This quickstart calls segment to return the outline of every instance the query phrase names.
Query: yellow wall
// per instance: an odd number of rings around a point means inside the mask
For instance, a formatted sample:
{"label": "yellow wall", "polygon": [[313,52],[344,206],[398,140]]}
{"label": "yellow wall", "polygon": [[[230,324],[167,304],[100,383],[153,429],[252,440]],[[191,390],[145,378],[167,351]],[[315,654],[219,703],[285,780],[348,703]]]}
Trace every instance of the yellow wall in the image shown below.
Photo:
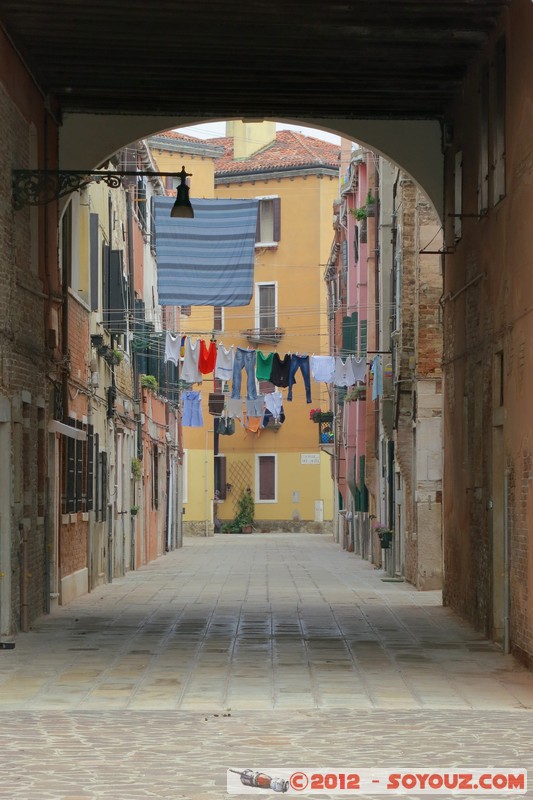
{"label": "yellow wall", "polygon": [[214,162],[213,158],[186,153],[171,152],[154,148],[151,151],[160,172],[180,172],[183,164],[188,173],[192,173],[190,180],[190,198],[214,198]]}
{"label": "yellow wall", "polygon": [[[327,311],[323,273],[331,247],[333,203],[338,194],[338,180],[327,177],[286,178],[219,185],[214,189],[214,160],[177,154],[170,156],[155,150],[154,154],[160,171],[173,171],[178,163],[194,174],[191,180],[191,197],[248,198],[264,196],[279,196],[281,200],[281,233],[279,245],[271,249],[256,249],[255,282],[278,282],[278,327],[285,328],[286,334],[277,347],[262,344],[257,347],[264,352],[278,351],[282,357],[287,352],[328,354]],[[235,435],[219,439],[219,452],[227,457],[227,481],[231,483],[234,462],[247,462],[251,486],[255,494],[255,454],[277,453],[278,503],[256,503],[256,520],[291,520],[296,510],[301,520],[315,520],[315,500],[324,501],[324,520],[332,519],[333,495],[329,456],[321,452],[318,441],[318,426],[308,419],[311,408],[330,408],[326,385],[311,381],[312,403],[306,404],[303,377],[298,372],[291,402],[286,401],[287,389],[282,390],[286,421],[277,432],[266,429],[258,436],[248,433],[237,421]],[[188,451],[188,501],[186,505],[185,521],[203,520],[205,516],[205,471],[206,429],[209,452],[209,502],[213,496],[213,417],[208,414],[207,394],[214,389],[212,376],[207,376],[202,385],[203,429],[183,429],[184,448]],[[248,341],[240,332],[255,327],[255,291],[250,306],[224,309],[224,332],[219,338],[225,345],[248,346]],[[205,332],[204,339],[208,340],[213,326],[213,308],[196,306],[189,317],[181,316],[181,332]],[[219,504],[218,515],[222,521],[233,518],[239,488],[235,485],[225,502]],[[301,464],[301,453],[320,453],[320,464]],[[293,492],[299,492],[298,502],[293,501]],[[245,372],[241,395],[245,396]]]}

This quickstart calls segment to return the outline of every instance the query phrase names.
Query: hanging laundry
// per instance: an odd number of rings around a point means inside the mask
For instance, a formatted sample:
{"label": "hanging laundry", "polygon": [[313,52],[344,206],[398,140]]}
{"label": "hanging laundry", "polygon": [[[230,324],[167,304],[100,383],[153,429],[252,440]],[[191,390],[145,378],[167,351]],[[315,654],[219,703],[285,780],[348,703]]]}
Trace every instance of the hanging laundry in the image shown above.
{"label": "hanging laundry", "polygon": [[232,398],[240,398],[241,390],[241,385],[242,369],[246,369],[247,379],[247,399],[253,399],[257,398],[257,392],[255,376],[256,356],[256,351],[238,347],[236,351],[235,356],[233,375]]}
{"label": "hanging laundry", "polygon": [[257,355],[256,376],[258,381],[270,381],[271,376],[274,353],[265,354],[258,350]]}
{"label": "hanging laundry", "polygon": [[183,411],[182,420],[182,425],[185,427],[203,427],[203,417],[201,403],[201,396],[199,391],[187,391],[182,394],[182,407]]}
{"label": "hanging laundry", "polygon": [[333,378],[333,382],[335,386],[345,387],[352,386],[356,383],[353,367],[353,356],[347,356],[344,362],[341,357],[335,357],[335,370]]}
{"label": "hanging laundry", "polygon": [[258,201],[254,199],[194,199],[194,219],[172,218],[170,214],[174,200],[172,197],[155,197],[155,238],[157,250],[158,295],[160,304],[164,306],[247,306],[253,296],[254,276],[255,244],[258,209]]}
{"label": "hanging laundry", "polygon": [[335,369],[335,358],[332,356],[319,356],[313,355],[310,359],[310,367],[312,376],[315,381],[330,383],[332,382]]}
{"label": "hanging laundry", "polygon": [[263,415],[265,403],[264,396],[259,394],[257,398],[246,401],[246,412],[248,416],[257,417]]}
{"label": "hanging laundry", "polygon": [[243,415],[243,411],[242,400],[239,398],[226,398],[226,412],[229,417],[235,417],[242,420]]}
{"label": "hanging laundry", "polygon": [[234,418],[222,416],[218,421],[218,431],[219,435],[228,436],[235,434],[235,422]]}
{"label": "hanging laundry", "polygon": [[246,416],[244,424],[245,429],[250,432],[255,433],[259,435],[261,430],[262,416],[257,417],[253,416]]}
{"label": "hanging laundry", "polygon": [[209,393],[208,402],[208,410],[211,415],[220,417],[224,411],[225,405],[225,395],[221,393]]}
{"label": "hanging laundry", "polygon": [[294,380],[295,373],[300,369],[303,376],[306,395],[306,401],[309,405],[312,401],[311,397],[310,378],[309,356],[301,356],[296,354],[292,354],[290,363],[289,382],[289,389],[287,397],[287,401],[292,401],[292,387],[295,381]]}
{"label": "hanging laundry", "polygon": [[278,387],[285,388],[289,386],[289,377],[291,361],[291,354],[287,354],[281,359],[278,353],[274,353],[273,356],[272,369],[270,378],[270,382]]}
{"label": "hanging laundry", "polygon": [[372,401],[383,395],[383,377],[381,359],[379,355],[376,355],[373,360],[370,371],[373,376],[372,395]]}
{"label": "hanging laundry", "polygon": [[264,398],[266,408],[276,421],[279,419],[282,412],[282,393],[277,391],[265,395]]}
{"label": "hanging laundry", "polygon": [[356,383],[357,382],[366,382],[366,357],[353,357],[352,362],[353,370]]}
{"label": "hanging laundry", "polygon": [[173,336],[170,331],[166,332],[165,344],[164,363],[171,362],[178,366],[180,359],[180,336]]}
{"label": "hanging laundry", "polygon": [[213,372],[216,364],[217,350],[215,341],[210,341],[208,346],[203,339],[200,341],[200,350],[198,364],[199,371],[203,374],[209,374]]}
{"label": "hanging laundry", "polygon": [[262,422],[262,428],[264,429],[270,426],[279,425],[284,423],[285,419],[285,415],[282,407],[278,417],[276,418],[268,408],[265,411]]}
{"label": "hanging laundry", "polygon": [[200,350],[199,339],[194,344],[190,337],[187,337],[185,343],[185,353],[180,378],[187,383],[202,383],[202,376],[199,370],[198,365]]}
{"label": "hanging laundry", "polygon": [[233,376],[233,370],[235,354],[233,345],[228,349],[225,348],[222,343],[219,343],[217,347],[217,355],[215,369],[215,378],[225,381],[231,380]]}

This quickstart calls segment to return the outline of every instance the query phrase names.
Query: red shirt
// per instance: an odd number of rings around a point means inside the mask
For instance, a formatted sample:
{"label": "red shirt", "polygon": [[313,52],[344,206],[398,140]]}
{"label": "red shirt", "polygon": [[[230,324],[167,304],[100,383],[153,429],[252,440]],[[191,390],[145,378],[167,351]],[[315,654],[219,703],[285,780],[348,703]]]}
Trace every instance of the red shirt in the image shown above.
{"label": "red shirt", "polygon": [[208,374],[213,372],[215,367],[217,353],[215,341],[210,341],[208,348],[203,340],[200,340],[200,349],[198,365],[199,371],[203,374]]}

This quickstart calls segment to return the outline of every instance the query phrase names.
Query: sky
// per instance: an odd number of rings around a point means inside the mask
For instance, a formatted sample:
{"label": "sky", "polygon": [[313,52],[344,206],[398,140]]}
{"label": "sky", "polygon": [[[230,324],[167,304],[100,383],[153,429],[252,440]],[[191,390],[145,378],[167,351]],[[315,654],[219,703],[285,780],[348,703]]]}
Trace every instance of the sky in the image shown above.
{"label": "sky", "polygon": [[[176,129],[181,132],[188,135],[203,139],[225,136],[225,121],[220,122],[210,122],[197,125]],[[276,123],[276,130],[283,130],[288,129],[301,132],[306,135],[325,140],[340,145],[340,137],[330,133],[316,129],[282,123]]]}

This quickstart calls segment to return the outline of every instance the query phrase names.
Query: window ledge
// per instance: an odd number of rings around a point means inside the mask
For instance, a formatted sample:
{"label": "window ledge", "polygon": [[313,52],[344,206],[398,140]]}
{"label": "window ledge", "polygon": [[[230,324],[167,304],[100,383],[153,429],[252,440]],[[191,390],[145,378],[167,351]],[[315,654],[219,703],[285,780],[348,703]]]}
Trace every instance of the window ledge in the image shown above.
{"label": "window ledge", "polygon": [[275,249],[279,246],[279,242],[256,242],[255,245],[255,249]]}

